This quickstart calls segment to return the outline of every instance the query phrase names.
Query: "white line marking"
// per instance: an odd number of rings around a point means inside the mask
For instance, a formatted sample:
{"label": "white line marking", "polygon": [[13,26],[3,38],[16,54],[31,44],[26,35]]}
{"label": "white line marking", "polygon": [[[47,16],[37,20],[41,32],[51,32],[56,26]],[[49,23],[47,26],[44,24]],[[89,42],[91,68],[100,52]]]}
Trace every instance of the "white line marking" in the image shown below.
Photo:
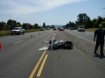
{"label": "white line marking", "polygon": [[85,40],[91,43],[95,44],[95,42],[93,42],[85,38],[83,38],[77,35],[70,32],[70,34],[71,34],[77,37]]}
{"label": "white line marking", "polygon": [[16,44],[22,42],[24,40],[19,40],[21,41],[18,41],[12,44]]}
{"label": "white line marking", "polygon": [[[85,38],[83,38],[70,32],[70,34],[71,34],[77,37],[85,40],[91,43],[96,44],[96,43],[89,40]],[[105,51],[105,46],[104,49]]]}

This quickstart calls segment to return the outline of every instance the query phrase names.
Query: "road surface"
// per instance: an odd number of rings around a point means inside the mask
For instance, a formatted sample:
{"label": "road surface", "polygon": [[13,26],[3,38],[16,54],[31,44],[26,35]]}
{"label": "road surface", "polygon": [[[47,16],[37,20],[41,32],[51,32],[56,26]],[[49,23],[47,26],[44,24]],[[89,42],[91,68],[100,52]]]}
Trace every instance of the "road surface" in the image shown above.
{"label": "road surface", "polygon": [[[105,78],[105,58],[95,57],[94,56],[93,51],[94,53],[94,48],[95,44],[93,41],[93,33],[91,32],[79,32],[72,30],[58,31],[49,30],[45,31],[41,31],[32,33],[23,34],[25,35],[11,36],[1,37],[0,39],[0,43],[1,41],[3,45],[3,49],[0,50],[0,78]],[[46,45],[47,45],[47,43],[43,43],[43,41],[50,40],[50,39],[63,40],[71,40],[73,43],[73,49],[71,50],[65,50],[59,49],[61,50],[43,51],[39,51],[38,49]],[[99,53],[100,51],[98,50],[97,52]]]}

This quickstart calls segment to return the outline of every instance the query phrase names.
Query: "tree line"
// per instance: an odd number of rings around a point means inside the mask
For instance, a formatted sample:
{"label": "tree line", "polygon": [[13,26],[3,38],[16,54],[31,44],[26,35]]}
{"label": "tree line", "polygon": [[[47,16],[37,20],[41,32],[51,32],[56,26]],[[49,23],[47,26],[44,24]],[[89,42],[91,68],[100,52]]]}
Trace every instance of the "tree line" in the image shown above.
{"label": "tree line", "polygon": [[72,28],[76,29],[80,26],[84,26],[86,28],[98,28],[99,24],[102,24],[105,29],[105,17],[98,16],[98,17],[91,20],[89,16],[85,13],[79,13],[81,14],[77,15],[77,20],[75,22],[71,22],[71,21],[64,26],[64,27],[68,28]]}
{"label": "tree line", "polygon": [[[98,16],[98,17],[91,20],[89,16],[85,13],[79,13],[81,14],[77,15],[77,20],[75,22],[71,22],[71,21],[64,26],[66,28],[72,28],[76,29],[80,26],[84,26],[86,28],[97,28],[99,24],[102,24],[105,29],[105,17]],[[25,29],[26,30],[35,29],[39,29],[42,27],[40,26],[36,23],[33,25],[29,23],[25,23],[21,24],[21,23],[16,21],[16,20],[9,19],[7,22],[2,22],[4,21],[0,22],[0,31],[3,30],[11,30],[15,27],[21,27]],[[44,28],[54,28],[54,25],[50,26],[52,25],[46,25],[44,21],[42,28],[43,27]]]}
{"label": "tree line", "polygon": [[36,23],[33,25],[29,23],[25,23],[21,24],[21,23],[16,21],[16,20],[9,19],[7,22],[0,22],[0,31],[5,30],[11,30],[15,27],[21,27],[25,29],[25,30],[36,29],[40,29],[41,27],[46,28],[51,28],[51,26],[45,24],[45,23],[44,21],[43,26],[40,26]]}

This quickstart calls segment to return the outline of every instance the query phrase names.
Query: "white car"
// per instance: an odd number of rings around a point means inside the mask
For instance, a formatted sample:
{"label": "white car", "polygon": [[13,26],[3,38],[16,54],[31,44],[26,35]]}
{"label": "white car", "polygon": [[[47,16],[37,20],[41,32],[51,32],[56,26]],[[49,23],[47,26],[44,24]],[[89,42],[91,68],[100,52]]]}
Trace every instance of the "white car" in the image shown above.
{"label": "white car", "polygon": [[21,27],[15,27],[12,31],[11,29],[12,35],[17,34],[24,34],[25,31],[26,30]]}
{"label": "white car", "polygon": [[85,32],[85,27],[79,27],[78,30],[78,32]]}

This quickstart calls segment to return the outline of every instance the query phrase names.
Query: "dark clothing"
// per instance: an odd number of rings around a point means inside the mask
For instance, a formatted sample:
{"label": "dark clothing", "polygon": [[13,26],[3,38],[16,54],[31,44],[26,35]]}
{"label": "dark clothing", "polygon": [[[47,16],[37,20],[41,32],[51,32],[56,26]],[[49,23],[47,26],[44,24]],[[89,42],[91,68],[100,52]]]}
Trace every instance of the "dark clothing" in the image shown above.
{"label": "dark clothing", "polygon": [[103,30],[97,29],[99,30],[96,30],[94,34],[96,37],[96,42],[103,43],[104,43],[104,39],[105,31]]}
{"label": "dark clothing", "polygon": [[48,50],[51,50],[52,41],[50,39],[49,43]]}
{"label": "dark clothing", "polygon": [[52,44],[52,41],[50,39],[49,44]]}
{"label": "dark clothing", "polygon": [[96,36],[96,42],[95,49],[94,53],[96,53],[97,50],[100,45],[100,54],[103,55],[104,42],[104,38],[105,32],[104,30],[102,30],[99,29],[95,31],[94,34],[94,39]]}
{"label": "dark clothing", "polygon": [[100,44],[100,54],[103,55],[103,53],[104,43],[100,43],[96,42],[95,49],[94,53],[96,53],[97,50]]}

